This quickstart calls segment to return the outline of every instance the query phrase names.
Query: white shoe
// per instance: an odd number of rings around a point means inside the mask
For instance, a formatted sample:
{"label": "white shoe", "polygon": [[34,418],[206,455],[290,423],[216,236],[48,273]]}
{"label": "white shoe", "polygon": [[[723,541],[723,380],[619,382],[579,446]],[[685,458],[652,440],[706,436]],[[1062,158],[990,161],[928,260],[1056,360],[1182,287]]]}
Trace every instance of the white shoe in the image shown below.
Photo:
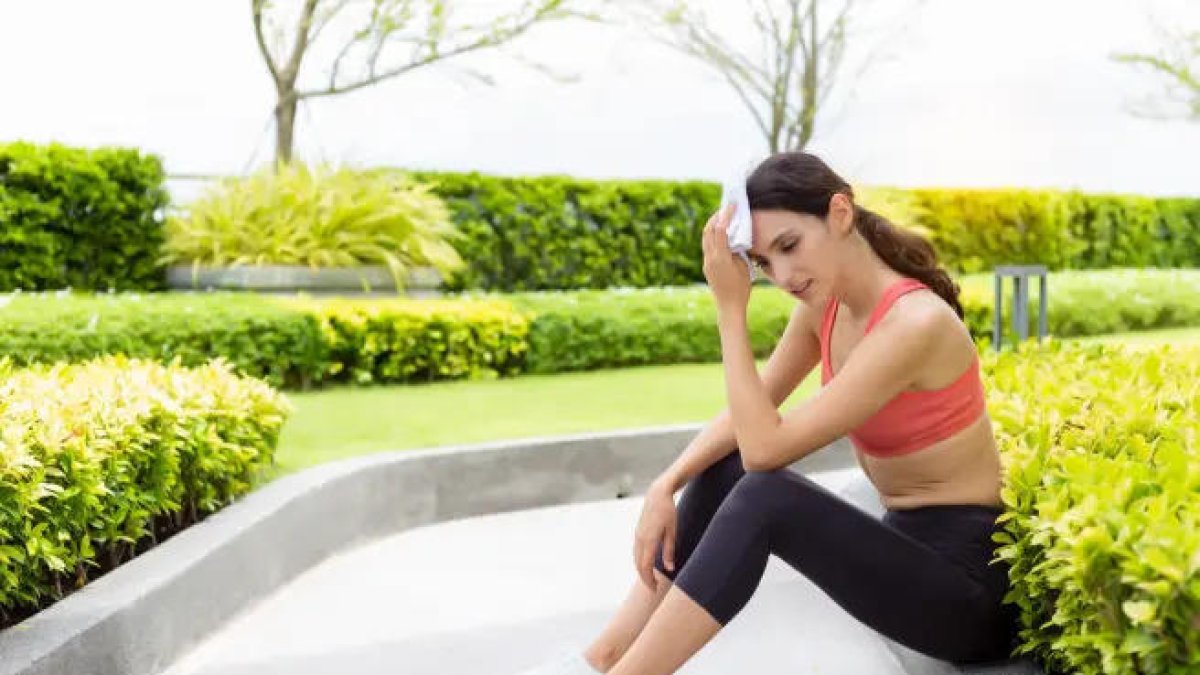
{"label": "white shoe", "polygon": [[518,675],[595,675],[600,672],[590,665],[582,654],[583,648],[572,646],[568,648],[561,648],[549,659],[527,670],[521,671]]}

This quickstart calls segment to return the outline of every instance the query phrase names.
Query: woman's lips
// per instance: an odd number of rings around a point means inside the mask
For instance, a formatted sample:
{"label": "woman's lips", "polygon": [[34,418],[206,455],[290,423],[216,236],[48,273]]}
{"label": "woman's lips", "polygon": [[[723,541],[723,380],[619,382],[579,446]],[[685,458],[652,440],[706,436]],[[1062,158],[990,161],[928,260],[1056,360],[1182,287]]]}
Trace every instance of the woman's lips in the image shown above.
{"label": "woman's lips", "polygon": [[800,288],[790,289],[790,291],[794,296],[798,297],[802,297],[806,291],[810,288],[814,281],[810,279],[799,287]]}

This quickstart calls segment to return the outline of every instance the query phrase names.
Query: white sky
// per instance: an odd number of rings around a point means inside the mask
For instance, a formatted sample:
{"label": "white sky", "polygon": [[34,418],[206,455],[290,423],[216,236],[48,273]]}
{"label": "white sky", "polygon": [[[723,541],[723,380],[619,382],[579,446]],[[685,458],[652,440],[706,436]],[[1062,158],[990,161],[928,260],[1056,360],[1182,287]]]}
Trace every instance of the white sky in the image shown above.
{"label": "white sky", "polygon": [[[1094,191],[1200,195],[1200,123],[1143,120],[1128,114],[1123,105],[1156,89],[1154,78],[1108,59],[1112,51],[1153,49],[1152,17],[1181,25],[1200,26],[1200,1],[1177,0],[924,0],[916,19],[899,27],[880,11],[897,8],[899,0],[876,0],[861,13],[863,40],[886,41],[888,54],[834,102],[809,148],[855,184],[1078,188]],[[518,174],[564,173],[595,177],[719,178],[763,158],[766,148],[748,113],[728,87],[702,65],[652,43],[630,29],[562,23],[531,33],[521,52],[581,75],[579,83],[561,84],[493,55],[472,62],[499,75],[495,88],[433,68],[340,98],[316,100],[298,116],[299,154],[342,163]],[[273,153],[272,86],[254,44],[247,0],[0,0],[0,140],[133,145],[163,155],[169,173],[239,173],[263,164]],[[708,0],[728,10],[735,0]]]}

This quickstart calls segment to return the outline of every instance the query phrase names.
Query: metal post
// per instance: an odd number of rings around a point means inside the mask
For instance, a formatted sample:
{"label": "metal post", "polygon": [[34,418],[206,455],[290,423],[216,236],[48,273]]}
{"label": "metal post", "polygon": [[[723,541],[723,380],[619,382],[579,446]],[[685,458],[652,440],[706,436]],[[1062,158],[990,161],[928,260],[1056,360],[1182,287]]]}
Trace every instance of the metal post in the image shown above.
{"label": "metal post", "polygon": [[1047,274],[1044,270],[1039,277],[1039,324],[1038,328],[1039,342],[1048,335],[1048,309],[1047,286]]}
{"label": "metal post", "polygon": [[993,315],[993,346],[998,351],[1002,349],[1003,305],[1003,279],[1007,276],[1013,277],[1013,296],[1012,325],[1018,340],[1023,341],[1029,337],[1029,311],[1030,277],[1037,275],[1039,280],[1038,337],[1039,341],[1048,335],[1048,280],[1046,267],[1039,265],[1017,265],[1015,266],[998,266],[995,271],[994,291],[995,295],[995,303]]}
{"label": "metal post", "polygon": [[1014,329],[1017,336],[1018,342],[1024,342],[1028,336],[1028,286],[1027,277],[1018,274],[1014,279],[1014,300],[1013,317]]}
{"label": "metal post", "polygon": [[994,296],[993,329],[993,348],[998,351],[1001,349],[1002,333],[1002,301],[1003,297],[1002,286],[1002,274],[996,273],[994,280]]}

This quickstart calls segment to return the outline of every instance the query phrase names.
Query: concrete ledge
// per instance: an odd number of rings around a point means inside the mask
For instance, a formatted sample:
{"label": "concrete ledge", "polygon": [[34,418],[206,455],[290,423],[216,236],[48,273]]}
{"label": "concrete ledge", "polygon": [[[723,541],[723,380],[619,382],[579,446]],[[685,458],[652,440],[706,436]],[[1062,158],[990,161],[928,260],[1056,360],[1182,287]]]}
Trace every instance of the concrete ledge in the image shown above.
{"label": "concrete ledge", "polygon": [[[651,428],[383,453],[323,465],[276,480],[125,564],[22,623],[0,633],[0,675],[44,675],[85,672],[94,675],[152,675],[163,670],[237,614],[333,554],[377,538],[412,528],[464,517],[641,494],[702,428],[702,423]],[[791,469],[806,473],[857,466],[850,445],[842,440],[792,465]],[[847,498],[876,514],[883,511],[876,494],[866,482],[846,492]],[[910,672],[942,673],[915,662]]]}
{"label": "concrete ledge", "polygon": [[[642,492],[674,459],[704,425],[689,424],[606,433],[539,438],[382,453],[323,465],[276,480],[114,570],[47,609],[0,633],[0,675],[55,675],[86,672],[92,675],[150,675],[163,669],[236,614],[332,554],[386,534],[463,517],[592,500],[606,500]],[[815,468],[854,460],[846,450],[843,457],[815,455],[805,459]]]}

